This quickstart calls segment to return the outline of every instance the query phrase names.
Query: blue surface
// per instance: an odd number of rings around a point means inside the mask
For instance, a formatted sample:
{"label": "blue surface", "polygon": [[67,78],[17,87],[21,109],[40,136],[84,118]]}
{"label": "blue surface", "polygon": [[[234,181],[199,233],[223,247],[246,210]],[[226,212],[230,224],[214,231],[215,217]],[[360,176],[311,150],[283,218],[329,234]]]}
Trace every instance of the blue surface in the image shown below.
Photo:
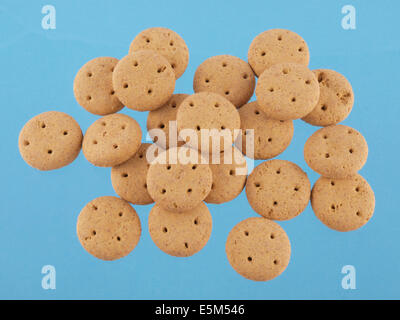
{"label": "blue surface", "polygon": [[[0,298],[61,299],[285,299],[343,299],[400,298],[400,216],[398,198],[400,176],[398,168],[399,144],[399,123],[400,43],[398,39],[400,1],[350,1],[357,11],[357,30],[345,30],[341,26],[341,9],[348,1],[148,1],[0,1],[0,55],[1,59],[0,100],[2,111],[1,132],[0,273]],[[151,206],[135,206],[142,220],[143,234],[138,247],[126,258],[113,262],[103,262],[92,257],[81,248],[75,232],[77,216],[84,205],[95,197],[115,194],[110,183],[110,169],[97,168],[89,164],[81,154],[72,165],[52,172],[38,172],[24,163],[18,152],[17,139],[20,130],[27,120],[39,113],[50,110],[64,111],[76,118],[84,131],[97,118],[77,105],[72,92],[73,79],[78,69],[88,60],[98,56],[124,57],[133,37],[142,30],[154,26],[168,27],[178,32],[186,41],[190,51],[189,67],[176,84],[176,92],[191,93],[194,71],[202,61],[213,55],[230,54],[245,59],[250,42],[259,32],[276,27],[291,29],[304,37],[311,51],[310,68],[332,68],[344,74],[352,83],[355,95],[355,105],[350,116],[344,123],[358,129],[367,139],[370,151],[368,160],[361,173],[370,183],[376,194],[376,210],[372,220],[360,230],[348,233],[333,232],[316,219],[310,207],[298,217],[290,221],[280,223],[287,232],[292,242],[291,264],[281,276],[270,282],[256,283],[243,279],[230,268],[224,250],[226,235],[236,223],[255,214],[247,202],[244,193],[230,203],[218,206],[210,205],[214,224],[212,236],[204,250],[190,258],[180,259],[171,257],[158,250],[152,242],[147,229],[147,216]],[[305,169],[313,183],[318,177],[306,165],[301,151],[306,140],[317,128],[296,120],[294,138],[290,146],[279,158],[294,161]],[[57,11],[57,30],[42,30],[41,25],[41,7],[47,4],[53,4]],[[345,290],[341,288],[342,266],[354,265],[357,271],[357,290]],[[57,272],[57,290],[42,290],[42,265],[54,265]],[[138,120],[144,130],[147,113],[123,110]]]}

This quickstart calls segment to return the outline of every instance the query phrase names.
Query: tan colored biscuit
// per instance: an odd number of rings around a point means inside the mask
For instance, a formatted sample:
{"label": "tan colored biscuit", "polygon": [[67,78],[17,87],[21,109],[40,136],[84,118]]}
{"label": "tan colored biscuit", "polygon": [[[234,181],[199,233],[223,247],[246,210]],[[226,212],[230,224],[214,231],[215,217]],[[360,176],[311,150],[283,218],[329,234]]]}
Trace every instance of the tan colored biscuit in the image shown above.
{"label": "tan colored biscuit", "polygon": [[159,154],[157,158],[151,163],[147,176],[147,181],[148,191],[151,197],[163,208],[169,211],[176,212],[182,212],[190,210],[196,207],[204,200],[211,190],[212,180],[212,173],[209,166],[196,150],[185,147],[173,147]]}
{"label": "tan colored biscuit", "polygon": [[74,94],[77,101],[83,108],[92,113],[98,115],[105,115],[117,112],[123,108],[123,104],[118,99],[113,88],[112,79],[113,72],[115,67],[118,62],[118,59],[110,57],[99,57],[87,62],[78,72],[75,78],[73,88]]}
{"label": "tan colored biscuit", "polygon": [[289,263],[291,252],[291,247],[289,239],[285,231],[276,223],[270,220],[260,217],[252,217],[238,223],[229,233],[226,243],[226,252],[228,260],[233,269],[245,278],[256,281],[268,281],[278,276],[285,270]]}
{"label": "tan colored biscuit", "polygon": [[361,176],[357,174],[350,179],[335,179],[320,177],[316,182],[313,188],[311,196],[311,202],[313,210],[320,221],[330,228],[342,232],[355,230],[366,224],[371,218],[373,214],[375,205],[375,198],[374,193],[367,181]]}
{"label": "tan colored biscuit", "polygon": [[254,38],[248,50],[248,61],[257,76],[261,75],[263,71],[276,64],[289,62],[296,63],[308,66],[309,62],[309,50],[307,45],[303,38],[297,34],[291,31],[282,29],[272,29],[263,32]]}
{"label": "tan colored biscuit", "polygon": [[240,107],[246,103],[247,103],[253,94],[255,86],[255,76],[251,68],[248,63],[234,56],[228,55],[218,55],[210,58],[204,61],[196,70],[194,78],[193,87],[195,92],[213,92],[223,96],[233,103],[236,107]]}
{"label": "tan colored biscuit", "polygon": [[73,162],[78,155],[82,145],[82,132],[78,123],[72,117],[65,113],[56,111],[49,111],[38,115],[29,120],[22,129],[19,135],[19,148],[22,158],[31,166],[40,170],[51,170],[61,168]]}
{"label": "tan colored biscuit", "polygon": [[[239,111],[241,122],[242,135],[241,136],[241,151],[247,156],[259,160],[272,158],[282,153],[289,145],[292,139],[294,131],[293,120],[276,120],[268,118],[260,109],[257,102],[255,101],[247,104],[240,108]],[[254,148],[254,155],[251,155],[251,139],[250,130],[254,130],[254,138],[253,142]],[[239,139],[235,142],[238,147],[240,146],[240,141]],[[246,148],[250,148],[250,153],[246,151]]]}
{"label": "tan colored biscuit", "polygon": [[169,100],[173,93],[175,85],[175,73],[166,59],[155,51],[145,50],[135,52],[121,59],[115,67],[113,75],[113,85],[115,93],[122,103],[131,109],[139,111],[147,111],[154,110],[164,105]]}
{"label": "tan colored biscuit", "polygon": [[[170,133],[169,135],[170,127],[170,121],[176,121],[177,111],[180,105],[185,98],[189,96],[188,94],[174,94],[166,104],[162,107],[156,110],[149,112],[147,120],[147,129],[152,140],[158,145],[165,149],[178,146],[183,144],[183,141],[178,142],[178,137],[171,137],[172,141],[170,143]],[[155,136],[155,132],[151,132],[155,129],[163,130],[165,137],[165,141],[159,137]],[[177,128],[171,128],[172,131],[177,133]]]}
{"label": "tan colored biscuit", "polygon": [[304,156],[305,160],[310,167],[312,169],[323,176],[331,178],[348,178],[356,174],[364,165],[368,156],[368,146],[366,141],[360,132],[350,127],[342,125],[336,125],[318,129],[306,142],[304,148]]}
{"label": "tan colored biscuit", "polygon": [[110,196],[103,196],[95,199],[88,203],[82,210],[79,215],[77,223],[77,234],[81,244],[87,252],[100,259],[105,260],[115,260],[123,257],[127,255],[135,248],[139,241],[141,233],[141,226],[139,218],[135,210],[124,200]]}
{"label": "tan colored biscuit", "polygon": [[124,114],[111,114],[103,117],[94,122],[86,131],[83,141],[82,150],[87,160],[96,166],[105,167],[113,167],[126,161],[134,155],[140,147],[142,134],[139,124],[132,118]]}
{"label": "tan colored biscuit", "polygon": [[206,202],[219,204],[230,201],[237,197],[243,191],[247,176],[247,165],[246,160],[240,151],[234,147],[230,150],[224,150],[219,157],[219,163],[215,163],[216,161],[211,162],[210,165],[213,181],[210,193],[208,195],[205,200]]}
{"label": "tan colored biscuit", "polygon": [[196,207],[183,213],[178,213],[165,210],[159,204],[155,204],[151,210],[148,219],[150,236],[158,248],[167,254],[178,257],[188,257],[200,251],[206,244],[210,237],[212,229],[212,217],[206,205],[202,201]]}
{"label": "tan colored biscuit", "polygon": [[276,159],[263,162],[257,166],[249,176],[246,185],[246,193],[248,201],[252,208],[259,214],[266,218],[274,220],[288,220],[297,216],[304,211],[310,199],[310,193],[311,185],[306,173],[297,165],[289,161]]}
{"label": "tan colored biscuit", "polygon": [[176,79],[180,77],[184,72],[188,64],[189,56],[189,52],[185,41],[175,32],[166,28],[155,27],[147,29],[138,34],[131,43],[129,53],[132,53],[141,50],[153,50],[164,56],[172,66],[176,75]]}
{"label": "tan colored biscuit", "polygon": [[319,100],[315,108],[309,114],[301,119],[312,125],[319,126],[325,126],[337,124],[347,118],[351,111],[354,103],[354,96],[351,84],[348,81],[344,76],[334,70],[324,69],[313,70],[318,80],[320,88],[320,95]]}
{"label": "tan colored biscuit", "polygon": [[[217,94],[208,92],[200,92],[187,97],[181,104],[177,113],[177,126],[180,137],[190,146],[199,150],[203,153],[207,152],[212,153],[214,148],[217,154],[225,148],[224,139],[225,135],[230,147],[239,133],[240,125],[240,116],[235,106],[227,99]],[[196,142],[191,139],[185,139],[183,129],[189,129],[194,130],[197,134]],[[214,129],[218,135],[215,135],[209,131],[210,135],[203,135],[204,139],[202,139],[202,129]],[[202,148],[202,144],[208,144],[209,148]]]}
{"label": "tan colored biscuit", "polygon": [[269,117],[273,119],[282,120],[298,119],[310,113],[316,105],[318,101],[320,93],[318,81],[314,73],[305,66],[300,64],[288,63],[283,63],[272,66],[262,73],[257,83],[256,90],[257,101],[261,110]]}
{"label": "tan colored biscuit", "polygon": [[134,204],[144,205],[154,202],[148,193],[146,180],[147,176],[148,168],[150,164],[147,159],[146,155],[147,149],[152,145],[148,143],[143,143],[133,157],[123,163],[112,168],[111,173],[111,177],[112,185],[116,193],[122,198]]}

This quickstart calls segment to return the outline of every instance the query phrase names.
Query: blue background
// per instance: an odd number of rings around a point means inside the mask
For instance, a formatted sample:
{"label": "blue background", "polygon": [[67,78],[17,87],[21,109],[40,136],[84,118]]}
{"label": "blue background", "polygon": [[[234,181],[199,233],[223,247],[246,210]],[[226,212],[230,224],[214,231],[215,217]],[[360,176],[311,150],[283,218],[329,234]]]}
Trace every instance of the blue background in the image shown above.
{"label": "blue background", "polygon": [[[399,123],[400,43],[398,39],[400,1],[196,1],[13,1],[0,0],[0,102],[2,111],[0,173],[0,298],[64,299],[343,299],[400,298],[400,232],[398,150]],[[43,172],[30,168],[20,157],[17,145],[18,134],[25,122],[37,114],[50,110],[69,112],[80,124],[84,132],[97,117],[88,113],[75,102],[72,90],[74,75],[84,63],[97,56],[112,56],[120,58],[126,55],[131,41],[141,30],[154,26],[164,26],[177,31],[186,41],[190,51],[189,67],[176,84],[176,92],[192,94],[192,79],[197,66],[208,57],[220,54],[231,54],[246,60],[249,44],[258,33],[271,28],[287,28],[299,33],[308,43],[311,54],[310,68],[332,68],[344,74],[352,83],[355,95],[355,103],[352,113],[343,123],[359,130],[368,142],[370,151],[368,160],[361,173],[370,183],[376,194],[376,209],[372,220],[362,229],[347,233],[333,232],[318,221],[309,206],[298,218],[280,224],[287,232],[292,242],[292,255],[290,264],[285,272],[273,281],[258,283],[241,278],[229,265],[224,252],[225,239],[232,227],[241,220],[256,215],[251,209],[244,194],[224,205],[210,205],[214,226],[209,243],[202,251],[190,258],[180,259],[166,255],[152,243],[147,228],[147,217],[151,206],[135,206],[142,220],[143,234],[137,248],[125,258],[114,262],[103,262],[89,255],[80,245],[75,232],[77,216],[84,205],[95,197],[115,194],[110,183],[110,169],[98,168],[88,163],[81,154],[71,165],[57,171]],[[317,128],[295,120],[295,136],[290,146],[279,158],[294,161],[307,171],[312,183],[319,177],[306,166],[302,153],[304,142]],[[357,29],[345,31],[341,26],[341,7],[347,4],[353,4],[357,11]],[[47,4],[55,5],[57,12],[57,30],[43,30],[41,8]],[[342,266],[354,265],[357,271],[357,290],[345,290],[341,288]],[[54,265],[57,272],[57,290],[43,290],[41,268],[46,264]],[[123,109],[124,113],[131,115],[145,128],[147,114]]]}

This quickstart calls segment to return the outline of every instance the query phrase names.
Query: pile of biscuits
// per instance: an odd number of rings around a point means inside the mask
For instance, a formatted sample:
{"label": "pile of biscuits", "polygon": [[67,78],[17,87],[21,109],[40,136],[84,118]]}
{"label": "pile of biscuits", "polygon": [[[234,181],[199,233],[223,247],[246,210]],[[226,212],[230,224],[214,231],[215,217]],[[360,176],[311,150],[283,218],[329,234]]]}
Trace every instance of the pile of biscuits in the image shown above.
{"label": "pile of biscuits", "polygon": [[[290,262],[291,246],[287,234],[275,221],[289,220],[303,212],[310,201],[317,218],[329,228],[340,231],[350,231],[362,227],[372,216],[375,203],[374,193],[366,180],[357,173],[367,161],[368,149],[366,141],[357,130],[340,124],[352,110],[354,97],[351,85],[343,75],[330,69],[309,70],[309,48],[302,38],[292,31],[280,29],[268,30],[258,35],[250,44],[247,62],[230,55],[214,56],[203,62],[196,70],[193,83],[194,94],[174,94],[175,82],[184,72],[188,64],[189,52],[184,40],[174,31],[164,28],[150,28],[139,33],[132,42],[128,54],[121,59],[102,57],[87,62],[76,74],[73,90],[77,102],[90,113],[101,116],[87,130],[84,137],[78,123],[67,114],[55,111],[43,113],[26,122],[19,136],[19,148],[24,161],[38,170],[52,170],[68,165],[77,157],[81,149],[86,159],[95,166],[111,168],[111,183],[118,197],[106,196],[93,199],[80,212],[77,223],[77,235],[83,247],[98,259],[113,260],[126,256],[136,247],[141,234],[141,223],[133,206],[155,203],[149,213],[148,228],[152,239],[158,248],[171,256],[184,257],[193,255],[206,245],[212,231],[212,216],[205,203],[221,204],[236,198],[245,187],[249,204],[260,216],[242,220],[229,233],[226,243],[226,252],[230,265],[241,275],[254,281],[267,281],[281,274]],[[293,122],[297,118],[320,128],[307,141],[304,147],[304,157],[309,167],[321,175],[312,188],[306,173],[292,161],[271,159],[282,153],[289,146],[294,133]],[[148,111],[147,130],[152,143],[142,143],[142,131],[136,120],[126,114],[116,113],[125,107],[138,111]],[[264,161],[248,175],[245,157]],[[226,145],[221,138],[225,132],[233,143]],[[204,130],[212,130],[218,138],[203,135]],[[249,103],[254,91],[257,99]]]}

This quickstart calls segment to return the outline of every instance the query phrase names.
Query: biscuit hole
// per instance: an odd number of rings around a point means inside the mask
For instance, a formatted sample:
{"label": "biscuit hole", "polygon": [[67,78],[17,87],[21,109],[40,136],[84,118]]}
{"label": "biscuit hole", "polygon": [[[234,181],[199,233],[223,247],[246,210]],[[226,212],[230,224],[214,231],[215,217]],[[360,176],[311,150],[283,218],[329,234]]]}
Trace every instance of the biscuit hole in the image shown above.
{"label": "biscuit hole", "polygon": [[152,89],[148,89],[147,93],[150,95],[152,93]]}
{"label": "biscuit hole", "polygon": [[98,143],[95,139],[93,142],[93,144],[97,144]]}
{"label": "biscuit hole", "polygon": [[253,260],[251,256],[250,256],[246,259],[250,262],[252,262],[252,260]]}
{"label": "biscuit hole", "polygon": [[201,129],[199,125],[195,128],[199,131],[201,130]]}
{"label": "biscuit hole", "polygon": [[167,168],[167,170],[170,170],[171,169],[171,165],[168,165]]}
{"label": "biscuit hole", "polygon": [[122,125],[121,128],[122,129],[124,130],[126,127],[126,125]]}
{"label": "biscuit hole", "polygon": [[64,135],[68,135],[68,131],[64,131],[63,134]]}
{"label": "biscuit hole", "polygon": [[88,96],[85,98],[89,101],[93,98],[90,96]]}
{"label": "biscuit hole", "polygon": [[276,172],[276,174],[280,174],[281,172],[279,168]]}
{"label": "biscuit hole", "polygon": [[248,74],[243,74],[243,79],[248,79]]}
{"label": "biscuit hole", "polygon": [[98,210],[98,207],[95,205],[94,205],[91,207],[95,210]]}
{"label": "biscuit hole", "polygon": [[223,130],[227,128],[225,126],[221,126],[221,130]]}
{"label": "biscuit hole", "polygon": [[148,38],[146,38],[146,43],[150,43],[150,39]]}
{"label": "biscuit hole", "polygon": [[164,129],[165,127],[165,126],[162,122],[159,126],[159,128]]}
{"label": "biscuit hole", "polygon": [[162,189],[161,192],[163,194],[165,194],[166,193],[166,189]]}
{"label": "biscuit hole", "polygon": [[280,41],[282,40],[282,36],[278,36],[277,40]]}
{"label": "biscuit hole", "polygon": [[92,77],[93,74],[90,72],[88,72],[87,75],[88,77]]}
{"label": "biscuit hole", "polygon": [[214,107],[217,108],[219,108],[219,104],[217,103],[215,103]]}
{"label": "biscuit hole", "polygon": [[227,65],[226,61],[225,63],[224,61],[222,64],[222,67],[226,67]]}
{"label": "biscuit hole", "polygon": [[298,52],[302,52],[303,50],[303,48],[301,46],[299,49],[298,47]]}
{"label": "biscuit hole", "polygon": [[188,190],[187,188],[187,193],[191,193],[192,191],[192,189],[190,187]]}
{"label": "biscuit hole", "polygon": [[261,56],[265,56],[266,54],[265,50],[264,52],[263,50],[261,53]]}
{"label": "biscuit hole", "polygon": [[121,240],[120,236],[117,236],[116,240],[117,238],[117,241],[121,241]]}
{"label": "biscuit hole", "polygon": [[225,91],[225,95],[229,95],[231,93],[229,91]]}
{"label": "biscuit hole", "polygon": [[194,107],[194,103],[192,102],[190,102],[189,105],[190,107]]}
{"label": "biscuit hole", "polygon": [[146,190],[147,188],[147,184],[146,182],[143,186]]}
{"label": "biscuit hole", "polygon": [[327,139],[328,137],[329,136],[325,135],[324,134],[323,139]]}
{"label": "biscuit hole", "polygon": [[163,67],[158,68],[157,72],[160,73],[164,72],[166,68],[166,66],[161,66]]}
{"label": "biscuit hole", "polygon": [[139,154],[139,158],[142,159],[143,158],[143,154]]}
{"label": "biscuit hole", "polygon": [[106,126],[106,122],[102,121],[101,124],[102,126]]}
{"label": "biscuit hole", "polygon": [[29,141],[25,140],[23,143],[24,146],[29,146],[30,142],[29,144]]}
{"label": "biscuit hole", "polygon": [[349,153],[351,153],[352,154],[354,150],[353,149],[349,149]]}
{"label": "biscuit hole", "polygon": [[274,206],[277,206],[278,204],[277,200],[276,202],[275,200],[273,203]]}
{"label": "biscuit hole", "polygon": [[94,236],[96,235],[96,231],[94,229],[92,232],[93,237]]}
{"label": "biscuit hole", "polygon": [[114,72],[114,67],[112,67],[111,70],[111,72]]}
{"label": "biscuit hole", "polygon": [[325,74],[321,73],[318,75],[318,82],[321,83],[323,81],[324,75]]}
{"label": "biscuit hole", "polygon": [[260,187],[260,183],[255,183],[255,185],[254,183],[255,187],[259,188]]}
{"label": "biscuit hole", "polygon": [[285,68],[282,70],[283,75],[284,74],[288,74],[289,72],[289,70]]}
{"label": "biscuit hole", "polygon": [[259,115],[261,113],[257,110],[256,110],[253,112],[257,115]]}
{"label": "biscuit hole", "polygon": [[213,183],[212,182],[211,189],[214,189],[215,188],[215,184]]}
{"label": "biscuit hole", "polygon": [[173,46],[174,44],[173,40],[172,42],[171,40],[169,43],[170,46]]}
{"label": "biscuit hole", "polygon": [[358,212],[357,210],[356,215],[360,217],[361,216],[361,212],[359,210]]}
{"label": "biscuit hole", "polygon": [[326,111],[327,110],[327,106],[326,105],[322,105],[321,108],[321,110]]}
{"label": "biscuit hole", "polygon": [[117,143],[116,145],[115,143],[113,146],[114,149],[117,149],[118,147]]}
{"label": "biscuit hole", "polygon": [[269,90],[270,92],[274,92],[274,88],[271,87]]}
{"label": "biscuit hole", "polygon": [[171,64],[171,66],[174,70],[176,66],[173,62],[173,64]]}
{"label": "biscuit hole", "polygon": [[134,61],[133,64],[134,67],[137,67],[138,66],[138,62],[136,61]]}
{"label": "biscuit hole", "polygon": [[199,224],[198,219],[197,217],[194,221],[194,224],[197,225]]}
{"label": "biscuit hole", "polygon": [[268,140],[268,142],[272,142],[272,138],[268,138],[267,142]]}
{"label": "biscuit hole", "polygon": [[348,134],[352,134],[352,130],[348,130]]}
{"label": "biscuit hole", "polygon": [[171,106],[172,108],[176,108],[176,106],[177,106],[175,102],[173,102]]}
{"label": "biscuit hole", "polygon": [[128,83],[124,83],[123,86],[123,88],[126,88],[124,89],[128,88],[129,84],[128,86]]}
{"label": "biscuit hole", "polygon": [[249,236],[249,232],[248,231],[244,231],[244,235],[247,236]]}
{"label": "biscuit hole", "polygon": [[121,176],[125,178],[128,177],[128,173],[122,173]]}
{"label": "biscuit hole", "polygon": [[298,192],[296,191],[299,191],[299,187],[295,187],[294,190],[294,191]]}
{"label": "biscuit hole", "polygon": [[310,80],[306,80],[305,82],[307,85],[311,84],[311,81]]}
{"label": "biscuit hole", "polygon": [[194,165],[192,166],[192,170],[194,170],[198,167],[195,165]]}
{"label": "biscuit hole", "polygon": [[297,101],[296,100],[296,98],[294,97],[290,100],[293,102]]}
{"label": "biscuit hole", "polygon": [[332,211],[333,210],[335,210],[335,205],[333,203],[331,206]]}
{"label": "biscuit hole", "polygon": [[278,263],[278,260],[274,259],[276,260],[273,261],[274,265],[278,265],[279,261]]}
{"label": "biscuit hole", "polygon": [[110,93],[110,95],[114,95],[115,93],[115,91],[113,89]]}
{"label": "biscuit hole", "polygon": [[189,247],[188,243],[186,242],[185,241],[184,245],[187,250]]}
{"label": "biscuit hole", "polygon": [[234,170],[230,170],[229,173],[229,175],[233,176],[234,174]]}
{"label": "biscuit hole", "polygon": [[274,239],[275,237],[275,236],[272,232],[270,235],[270,239]]}
{"label": "biscuit hole", "polygon": [[119,212],[119,217],[122,217],[123,215],[123,213],[121,212]]}
{"label": "biscuit hole", "polygon": [[53,152],[50,148],[47,152],[48,154],[52,154]]}
{"label": "biscuit hole", "polygon": [[325,156],[325,158],[329,158],[330,157],[329,153],[326,153]]}
{"label": "biscuit hole", "polygon": [[331,186],[334,186],[335,184],[335,182],[333,181],[331,181]]}
{"label": "biscuit hole", "polygon": [[205,82],[208,83],[211,81],[209,79],[205,79]]}
{"label": "biscuit hole", "polygon": [[359,186],[358,188],[357,186],[355,189],[356,192],[359,192],[360,190]]}
{"label": "biscuit hole", "polygon": [[164,233],[167,233],[168,231],[167,227],[163,227],[163,229],[162,229]]}

